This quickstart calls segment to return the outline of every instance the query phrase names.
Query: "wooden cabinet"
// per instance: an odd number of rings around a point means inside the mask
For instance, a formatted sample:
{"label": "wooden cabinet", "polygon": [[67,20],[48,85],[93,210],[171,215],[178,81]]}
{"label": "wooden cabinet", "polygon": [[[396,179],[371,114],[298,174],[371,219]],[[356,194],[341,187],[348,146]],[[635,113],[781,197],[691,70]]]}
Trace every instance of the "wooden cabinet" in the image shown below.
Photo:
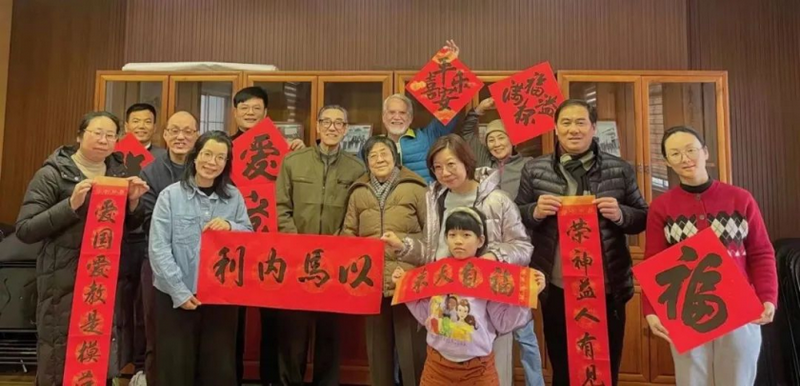
{"label": "wooden cabinet", "polygon": [[317,99],[318,79],[316,74],[287,72],[272,72],[268,73],[245,73],[245,86],[261,86],[268,94],[268,115],[275,124],[284,130],[284,135],[288,138],[302,138],[306,144],[310,144],[315,136],[316,116],[319,107]]}

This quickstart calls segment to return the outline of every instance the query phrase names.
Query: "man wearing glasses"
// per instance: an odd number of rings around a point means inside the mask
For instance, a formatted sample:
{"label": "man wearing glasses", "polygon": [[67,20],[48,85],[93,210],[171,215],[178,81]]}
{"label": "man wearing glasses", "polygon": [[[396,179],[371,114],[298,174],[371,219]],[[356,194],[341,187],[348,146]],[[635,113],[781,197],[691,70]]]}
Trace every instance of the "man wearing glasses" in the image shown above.
{"label": "man wearing glasses", "polygon": [[[149,232],[150,222],[155,204],[160,192],[173,183],[178,182],[184,171],[186,158],[198,138],[198,120],[190,112],[180,111],[173,114],[168,120],[163,133],[163,137],[168,148],[167,152],[159,156],[141,172],[141,177],[150,186],[150,190],[141,198],[145,217],[143,227],[146,236]],[[141,267],[141,277],[142,295],[145,323],[145,332],[147,343],[145,355],[145,370],[147,385],[155,386],[155,362],[154,358],[155,330],[155,318],[153,312],[155,292],[154,291],[152,271],[149,259],[145,258]],[[138,373],[134,378],[140,377]],[[135,383],[133,378],[131,384]]]}
{"label": "man wearing glasses", "polygon": [[[343,221],[347,205],[348,190],[352,183],[364,174],[364,166],[356,157],[341,150],[340,144],[348,128],[347,111],[341,106],[329,105],[322,108],[318,114],[317,133],[319,140],[317,145],[293,152],[285,157],[276,184],[276,200],[279,231],[283,233],[330,235],[337,233]],[[278,322],[281,384],[303,385],[308,346],[309,328],[313,325],[316,329],[315,340],[313,385],[339,385],[340,353],[339,316],[331,313],[292,311],[280,311]]]}

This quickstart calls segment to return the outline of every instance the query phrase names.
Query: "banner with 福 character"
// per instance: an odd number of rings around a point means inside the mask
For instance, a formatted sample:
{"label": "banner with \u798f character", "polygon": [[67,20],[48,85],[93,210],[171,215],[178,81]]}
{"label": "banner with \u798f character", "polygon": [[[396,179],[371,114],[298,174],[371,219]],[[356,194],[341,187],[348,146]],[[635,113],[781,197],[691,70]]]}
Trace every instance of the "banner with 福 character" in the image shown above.
{"label": "banner with \u798f character", "polygon": [[154,157],[138,140],[133,133],[129,133],[116,143],[114,151],[120,153],[123,157],[123,161],[130,175],[138,176],[145,167],[154,161]]}
{"label": "banner with \u798f character", "polygon": [[489,86],[489,91],[495,102],[496,108],[503,122],[512,144],[516,145],[536,137],[554,129],[555,125],[554,115],[557,108],[564,100],[564,99],[549,62],[543,62],[493,84]]}
{"label": "banner with \u798f character", "polygon": [[663,325],[667,330],[675,348],[680,354],[719,337],[759,318],[763,310],[763,306],[749,282],[739,269],[712,228],[708,228],[635,266],[633,272],[650,304]]}
{"label": "banner with \u798f character", "polygon": [[562,198],[562,205],[558,213],[559,237],[564,293],[570,385],[602,384],[611,385],[611,376],[607,321],[604,269],[597,208],[593,203],[595,196],[571,196]]}
{"label": "banner with \u798f character", "polygon": [[98,177],[95,181],[91,192],[82,241],[75,282],[68,334],[64,373],[64,383],[69,384],[105,384],[108,366],[110,343],[113,324],[113,315],[117,284],[119,260],[128,193],[128,180],[120,178]]}
{"label": "banner with \u798f character", "polygon": [[443,48],[435,54],[433,58],[406,84],[406,90],[412,95],[443,124],[448,124],[463,107],[467,105],[483,86],[483,82],[462,63],[450,50]]}
{"label": "banner with \u798f character", "polygon": [[382,295],[384,246],[380,239],[319,235],[209,231],[202,234],[197,297],[203,304],[237,305],[295,310],[319,311],[352,314],[379,314]]}
{"label": "banner with \u798f character", "polygon": [[427,298],[438,295],[455,294],[530,308],[537,308],[538,287],[531,269],[500,262],[477,258],[461,259],[447,258],[413,269],[405,273],[397,284],[392,303],[394,305]]}
{"label": "banner with \u798f character", "polygon": [[284,156],[288,153],[289,148],[280,131],[269,118],[265,117],[261,122],[237,138],[233,143],[232,173],[231,178],[244,198],[250,219],[256,232],[262,232],[277,231],[277,221],[275,195],[275,185]]}

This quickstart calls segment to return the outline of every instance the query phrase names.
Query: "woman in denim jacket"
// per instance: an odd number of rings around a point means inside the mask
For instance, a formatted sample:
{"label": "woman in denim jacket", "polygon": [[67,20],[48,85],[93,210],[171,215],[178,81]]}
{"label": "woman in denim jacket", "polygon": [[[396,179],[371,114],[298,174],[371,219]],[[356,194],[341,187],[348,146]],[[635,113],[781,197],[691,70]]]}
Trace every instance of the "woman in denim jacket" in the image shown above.
{"label": "woman in denim jacket", "polygon": [[223,386],[236,384],[235,357],[237,321],[237,307],[202,305],[194,295],[197,288],[201,233],[206,230],[229,231],[253,231],[242,196],[230,182],[232,145],[226,133],[211,131],[201,136],[188,156],[185,173],[181,181],[171,185],[161,192],[154,209],[150,231],[150,262],[153,270],[156,293],[155,311],[156,315],[156,378],[159,385],[206,385]]}

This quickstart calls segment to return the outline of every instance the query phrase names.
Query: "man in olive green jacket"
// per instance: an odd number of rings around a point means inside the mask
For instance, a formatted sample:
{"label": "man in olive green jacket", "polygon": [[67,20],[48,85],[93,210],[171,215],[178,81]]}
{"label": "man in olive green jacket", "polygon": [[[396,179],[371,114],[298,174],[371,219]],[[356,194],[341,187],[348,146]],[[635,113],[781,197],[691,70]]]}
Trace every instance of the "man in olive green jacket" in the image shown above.
{"label": "man in olive green jacket", "polygon": [[[279,233],[318,234],[336,235],[343,222],[347,206],[348,190],[351,184],[364,174],[364,166],[356,157],[341,150],[340,143],[347,129],[347,111],[340,106],[330,105],[322,108],[318,115],[317,130],[319,145],[293,152],[285,157],[276,184],[276,201]],[[309,327],[314,325],[316,330],[313,373],[313,385],[339,385],[340,349],[340,339],[337,315],[331,313],[292,311],[281,311],[279,318],[279,351],[281,380],[283,384],[302,385],[306,366],[309,332]]]}

